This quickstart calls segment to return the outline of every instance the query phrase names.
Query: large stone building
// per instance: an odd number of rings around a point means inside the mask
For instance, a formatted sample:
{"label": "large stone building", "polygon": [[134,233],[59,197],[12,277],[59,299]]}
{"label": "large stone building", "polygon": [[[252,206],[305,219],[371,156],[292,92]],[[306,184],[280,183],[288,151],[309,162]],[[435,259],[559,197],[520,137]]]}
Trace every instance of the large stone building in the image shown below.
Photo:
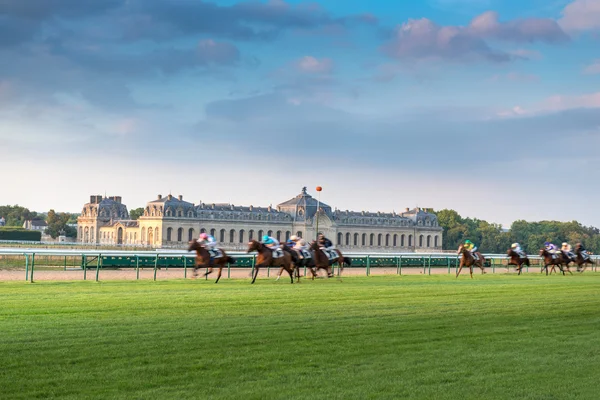
{"label": "large stone building", "polygon": [[90,203],[86,204],[78,221],[78,238],[80,243],[111,245],[116,244],[146,246],[159,248],[182,247],[202,232],[207,232],[214,236],[223,248],[231,250],[246,250],[248,240],[259,239],[264,235],[270,235],[280,240],[287,240],[292,234],[312,240],[317,236],[317,229],[331,239],[339,249],[349,251],[392,252],[423,252],[440,251],[442,247],[442,231],[435,215],[418,208],[399,213],[363,212],[334,210],[325,203],[320,203],[303,189],[299,195],[274,207],[237,206],[230,204],[194,204],[183,200],[182,196],[159,196],[155,200],[148,202],[141,217],[137,220],[130,220],[126,205],[121,204],[121,197],[91,196]]}

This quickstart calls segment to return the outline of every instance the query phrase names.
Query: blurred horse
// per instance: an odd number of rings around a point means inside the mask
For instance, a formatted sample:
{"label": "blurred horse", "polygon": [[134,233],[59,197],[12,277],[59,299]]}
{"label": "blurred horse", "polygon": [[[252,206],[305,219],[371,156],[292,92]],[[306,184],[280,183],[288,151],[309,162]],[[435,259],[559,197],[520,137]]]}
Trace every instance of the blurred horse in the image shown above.
{"label": "blurred horse", "polygon": [[473,266],[477,266],[482,270],[482,274],[486,273],[484,266],[485,262],[485,258],[483,256],[479,251],[475,253],[478,257],[477,261],[471,253],[471,252],[464,248],[462,243],[457,250],[457,254],[462,255],[461,260],[459,266],[459,270],[457,271],[456,278],[460,275],[463,267],[468,267],[470,270],[470,275],[473,279]]}
{"label": "blurred horse", "polygon": [[316,270],[321,269],[326,269],[328,277],[333,277],[332,266],[337,263],[339,267],[339,275],[340,277],[343,271],[346,266],[350,267],[351,263],[351,259],[343,256],[339,250],[335,249],[332,251],[335,251],[337,256],[330,258],[320,249],[318,242],[312,241],[310,247],[312,251]]}
{"label": "blurred horse", "polygon": [[524,265],[528,267],[530,266],[530,261],[526,254],[524,258],[522,257],[516,252],[512,249],[507,250],[507,256],[509,257],[508,266],[513,265],[515,265],[518,272],[518,275],[521,275],[523,266]]}
{"label": "blurred horse", "polygon": [[211,259],[210,255],[207,249],[196,240],[189,241],[188,251],[196,251],[194,271],[194,277],[197,277],[197,270],[200,268],[208,268],[207,272],[203,275],[205,277],[212,273],[215,264],[219,268],[217,278],[215,282],[217,284],[222,274],[222,269],[228,264],[235,264],[235,259],[227,255],[224,250],[218,249],[222,253],[222,257]]}
{"label": "blurred horse", "polygon": [[273,251],[262,243],[255,240],[250,240],[247,252],[257,251],[258,253],[253,276],[251,284],[254,284],[260,268],[263,267],[280,267],[284,269],[289,273],[292,285],[294,283],[293,274],[294,266],[292,262],[291,256],[288,252],[283,252],[283,256],[276,258],[273,257]]}

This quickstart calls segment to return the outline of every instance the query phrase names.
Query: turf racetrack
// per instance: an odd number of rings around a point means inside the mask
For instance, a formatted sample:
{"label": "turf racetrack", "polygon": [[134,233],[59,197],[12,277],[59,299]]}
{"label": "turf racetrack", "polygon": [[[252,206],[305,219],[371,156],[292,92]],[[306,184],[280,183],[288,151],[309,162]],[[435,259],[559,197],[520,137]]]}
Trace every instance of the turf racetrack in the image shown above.
{"label": "turf racetrack", "polygon": [[347,399],[385,398],[402,399],[598,399],[600,395],[600,274],[589,273],[573,276],[509,275],[462,276],[457,280],[448,276],[394,276],[306,281],[291,286],[287,281],[259,280],[252,287],[247,280],[225,280],[216,285],[212,281],[44,282],[40,283],[0,282],[0,399],[52,398],[179,399],[191,398],[256,399],[274,398]]}

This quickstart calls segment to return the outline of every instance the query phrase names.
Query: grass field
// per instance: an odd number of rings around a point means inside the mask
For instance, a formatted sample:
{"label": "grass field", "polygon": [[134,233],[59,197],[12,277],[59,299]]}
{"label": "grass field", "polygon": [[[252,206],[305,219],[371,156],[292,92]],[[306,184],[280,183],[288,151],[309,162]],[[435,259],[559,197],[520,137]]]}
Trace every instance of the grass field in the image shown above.
{"label": "grass field", "polygon": [[589,273],[575,276],[507,275],[464,276],[457,280],[448,276],[390,276],[307,281],[295,286],[283,281],[261,280],[252,286],[245,280],[225,280],[216,285],[209,281],[169,281],[0,283],[0,399],[64,398],[169,399],[203,398],[252,399],[278,398],[343,399],[600,399],[600,274]]}

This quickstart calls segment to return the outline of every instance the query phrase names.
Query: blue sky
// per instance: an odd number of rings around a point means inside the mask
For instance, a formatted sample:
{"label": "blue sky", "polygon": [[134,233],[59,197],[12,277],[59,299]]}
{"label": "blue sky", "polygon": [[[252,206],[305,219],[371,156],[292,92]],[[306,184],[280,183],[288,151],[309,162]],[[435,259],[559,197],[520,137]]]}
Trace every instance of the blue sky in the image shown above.
{"label": "blue sky", "polygon": [[596,208],[600,131],[600,0],[517,0],[322,1],[68,0],[4,0],[0,5],[0,183],[0,204],[17,203],[36,210],[78,211],[91,193],[121,195],[128,207],[140,207],[160,193],[183,194],[188,201],[262,205],[276,204],[297,194],[302,187],[324,186],[323,200],[340,209],[390,211],[414,206],[455,209],[462,214],[508,225],[514,220],[573,219],[600,227],[600,213]]}

